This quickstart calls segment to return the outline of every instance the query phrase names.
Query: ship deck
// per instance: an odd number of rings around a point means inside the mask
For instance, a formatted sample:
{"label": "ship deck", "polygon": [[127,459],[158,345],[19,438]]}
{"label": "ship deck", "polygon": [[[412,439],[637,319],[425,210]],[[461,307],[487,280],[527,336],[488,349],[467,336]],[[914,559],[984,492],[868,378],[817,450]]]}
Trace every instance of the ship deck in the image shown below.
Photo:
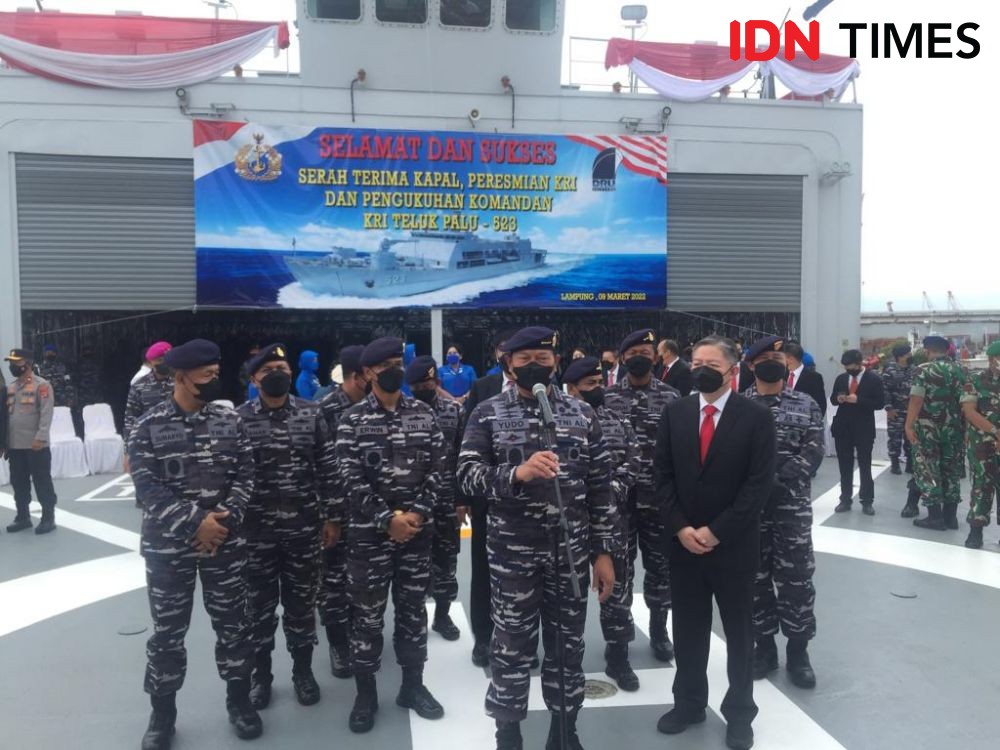
{"label": "ship deck", "polygon": [[[993,748],[1000,733],[995,649],[1000,597],[1000,555],[997,526],[988,527],[983,551],[964,549],[965,529],[941,533],[919,530],[897,515],[905,500],[905,479],[876,466],[876,517],[832,513],[838,494],[835,458],[826,459],[814,484],[818,636],[810,649],[819,684],[813,692],[794,688],[782,669],[755,688],[761,710],[755,725],[758,748],[765,750]],[[139,518],[127,476],[57,481],[59,531],[47,536],[0,534],[0,700],[4,748],[137,748],[150,711],[142,686],[149,618],[138,540]],[[493,727],[481,708],[488,676],[468,661],[472,642],[465,613],[468,596],[469,560],[465,541],[460,562],[460,605],[451,610],[462,631],[462,640],[449,644],[431,632],[425,681],[446,708],[444,720],[424,721],[393,705],[400,675],[389,646],[379,685],[382,707],[371,735],[353,736],[346,727],[354,682],[335,680],[328,671],[324,643],[316,653],[316,673],[324,695],[319,705],[305,709],[295,702],[290,683],[290,665],[279,631],[273,704],[264,712],[265,733],[255,746],[291,750],[322,747],[433,750],[491,747]],[[634,608],[640,631],[631,656],[643,684],[639,692],[588,701],[579,722],[586,747],[678,748],[724,747],[724,724],[718,711],[725,688],[724,642],[717,622],[710,665],[711,709],[707,723],[672,739],[656,733],[655,722],[669,700],[673,669],[652,659],[643,629],[648,621],[639,595]],[[201,604],[197,604],[188,640],[189,674],[178,699],[179,715],[175,749],[246,747],[231,732],[224,711],[224,688],[215,671],[212,632]],[[530,715],[524,726],[525,748],[542,748],[548,723],[535,673]],[[588,617],[585,669],[591,677],[603,679],[603,645],[593,598]],[[10,487],[0,488],[0,525],[14,518]]]}

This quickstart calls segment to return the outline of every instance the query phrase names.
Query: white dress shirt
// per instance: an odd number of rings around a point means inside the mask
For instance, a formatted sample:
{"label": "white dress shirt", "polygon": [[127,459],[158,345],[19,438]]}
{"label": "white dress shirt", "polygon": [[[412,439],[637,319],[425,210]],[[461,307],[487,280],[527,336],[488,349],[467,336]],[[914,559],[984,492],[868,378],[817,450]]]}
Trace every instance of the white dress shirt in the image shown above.
{"label": "white dress shirt", "polygon": [[[732,392],[728,387],[723,393],[723,395],[712,404],[717,410],[713,417],[714,425],[717,429],[723,410]],[[704,409],[709,403],[705,398],[704,394],[699,394],[699,402],[700,406],[699,417],[699,433],[705,417]]]}
{"label": "white dress shirt", "polygon": [[[804,370],[804,365],[800,364],[800,366],[794,370],[790,371],[790,375],[794,377],[793,384],[793,388],[798,385],[801,376]],[[786,381],[787,384],[787,378]]]}

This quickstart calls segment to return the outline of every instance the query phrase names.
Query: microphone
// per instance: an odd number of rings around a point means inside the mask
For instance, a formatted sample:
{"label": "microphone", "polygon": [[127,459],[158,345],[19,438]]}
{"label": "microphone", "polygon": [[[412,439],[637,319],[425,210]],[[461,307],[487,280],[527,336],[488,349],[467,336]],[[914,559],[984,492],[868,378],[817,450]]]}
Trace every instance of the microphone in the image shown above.
{"label": "microphone", "polygon": [[542,415],[542,420],[545,427],[550,428],[554,427],[555,421],[551,406],[547,396],[547,389],[544,384],[538,383],[532,387],[532,392],[539,404]]}

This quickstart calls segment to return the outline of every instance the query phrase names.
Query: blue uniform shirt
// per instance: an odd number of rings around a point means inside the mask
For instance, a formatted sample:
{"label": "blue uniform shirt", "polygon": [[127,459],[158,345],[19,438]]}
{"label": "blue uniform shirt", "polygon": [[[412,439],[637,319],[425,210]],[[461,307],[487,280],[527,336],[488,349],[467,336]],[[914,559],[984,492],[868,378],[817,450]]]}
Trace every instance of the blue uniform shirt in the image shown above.
{"label": "blue uniform shirt", "polygon": [[454,397],[461,397],[468,393],[477,378],[476,372],[474,368],[468,365],[460,364],[457,370],[449,365],[440,366],[438,372],[444,389]]}

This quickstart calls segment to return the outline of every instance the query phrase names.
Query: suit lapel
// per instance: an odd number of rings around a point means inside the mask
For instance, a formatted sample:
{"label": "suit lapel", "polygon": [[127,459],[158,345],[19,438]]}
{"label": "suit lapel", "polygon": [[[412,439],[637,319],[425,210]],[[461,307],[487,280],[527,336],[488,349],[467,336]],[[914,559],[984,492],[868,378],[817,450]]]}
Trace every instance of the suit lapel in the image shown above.
{"label": "suit lapel", "polygon": [[731,394],[717,426],[705,461],[702,467],[702,472],[709,466],[720,449],[721,445],[731,430],[738,418],[738,412],[742,408],[741,397],[737,394]]}

